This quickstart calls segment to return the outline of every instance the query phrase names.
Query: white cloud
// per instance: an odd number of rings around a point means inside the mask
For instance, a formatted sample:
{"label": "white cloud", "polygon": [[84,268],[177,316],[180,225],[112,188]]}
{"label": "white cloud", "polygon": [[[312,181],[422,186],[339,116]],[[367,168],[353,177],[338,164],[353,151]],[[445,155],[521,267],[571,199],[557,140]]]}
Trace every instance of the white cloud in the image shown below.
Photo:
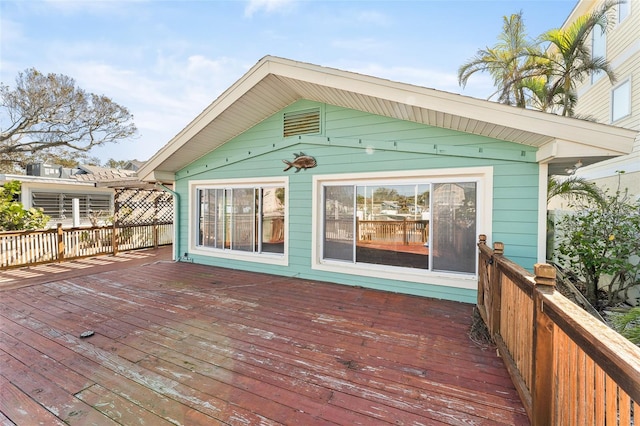
{"label": "white cloud", "polygon": [[263,10],[267,13],[271,13],[277,11],[290,10],[295,0],[249,0],[244,12],[246,17],[252,17],[254,13]]}
{"label": "white cloud", "polygon": [[356,39],[338,39],[331,41],[331,46],[335,48],[363,52],[378,52],[389,47],[389,42],[373,38],[358,38]]}

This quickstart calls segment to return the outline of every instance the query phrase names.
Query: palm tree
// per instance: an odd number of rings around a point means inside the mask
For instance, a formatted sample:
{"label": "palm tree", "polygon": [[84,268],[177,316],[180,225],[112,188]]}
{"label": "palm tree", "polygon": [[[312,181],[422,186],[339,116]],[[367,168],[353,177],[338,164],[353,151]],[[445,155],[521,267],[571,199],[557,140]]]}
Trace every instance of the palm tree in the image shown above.
{"label": "palm tree", "polygon": [[590,75],[597,72],[605,72],[611,81],[615,82],[615,76],[605,58],[592,56],[588,37],[594,31],[606,32],[610,24],[609,13],[613,7],[620,4],[621,0],[609,0],[592,13],[581,16],[566,29],[555,29],[547,31],[538,38],[535,43],[528,40],[522,18],[522,12],[503,17],[503,32],[498,36],[499,42],[492,48],[480,49],[474,57],[458,69],[459,84],[464,88],[471,75],[477,72],[489,72],[497,90],[489,98],[498,94],[498,102],[525,108],[529,107],[549,112],[557,111],[565,116],[573,116],[577,100],[576,85]]}
{"label": "palm tree", "polygon": [[524,89],[520,83],[524,77],[522,73],[523,67],[523,62],[528,60],[524,53],[536,51],[532,42],[527,39],[524,23],[522,19],[522,12],[512,15],[503,17],[503,31],[498,37],[498,43],[492,48],[480,49],[473,58],[459,68],[458,73],[459,84],[464,88],[470,76],[477,72],[489,72],[493,79],[494,85],[497,89],[489,98],[498,94],[498,102],[521,107],[526,107],[526,100]]}
{"label": "palm tree", "polygon": [[601,189],[594,184],[581,177],[573,176],[561,180],[551,175],[548,180],[547,195],[547,201],[550,201],[553,197],[558,196],[571,200],[571,199],[589,202],[594,202],[600,206],[605,205],[605,197]]}
{"label": "palm tree", "polygon": [[553,29],[546,32],[539,37],[539,43],[548,45],[547,52],[531,51],[526,54],[530,57],[528,68],[520,71],[524,74],[534,75],[547,78],[547,84],[545,105],[554,105],[559,107],[563,116],[573,116],[577,98],[575,89],[577,84],[594,73],[601,72],[606,73],[611,82],[615,82],[615,76],[607,60],[601,57],[593,57],[588,41],[589,35],[594,31],[606,32],[610,26],[609,11],[621,1],[606,1],[600,8],[591,13],[578,17],[567,29]]}
{"label": "palm tree", "polygon": [[538,75],[525,78],[522,80],[521,84],[523,88],[527,89],[527,105],[533,109],[545,112],[551,112],[554,107],[554,100],[549,98],[549,87],[547,77],[543,75]]}
{"label": "palm tree", "polygon": [[[606,205],[606,199],[605,195],[599,187],[583,178],[575,176],[571,176],[565,179],[549,176],[547,184],[547,203],[549,204],[552,198],[558,196],[570,200],[580,201],[584,203],[592,202],[602,208]],[[552,259],[555,248],[556,241],[555,232],[555,224],[552,213],[548,210],[547,214],[546,253],[546,259]]]}

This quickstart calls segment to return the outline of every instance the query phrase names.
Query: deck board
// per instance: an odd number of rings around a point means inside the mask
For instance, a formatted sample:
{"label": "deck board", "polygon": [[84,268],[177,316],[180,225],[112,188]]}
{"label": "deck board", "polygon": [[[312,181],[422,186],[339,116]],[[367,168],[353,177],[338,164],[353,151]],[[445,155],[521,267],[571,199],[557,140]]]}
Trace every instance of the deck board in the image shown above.
{"label": "deck board", "polygon": [[[0,383],[6,402],[0,408],[1,419],[18,424],[29,424],[20,410],[33,411],[35,416],[73,423],[128,424],[144,421],[148,424],[346,424],[528,424],[524,409],[496,350],[477,347],[468,337],[472,305],[186,263],[161,262],[124,266],[114,261],[117,268],[95,270],[25,285],[13,284],[0,293]],[[79,338],[85,330],[95,331],[92,337]]]}

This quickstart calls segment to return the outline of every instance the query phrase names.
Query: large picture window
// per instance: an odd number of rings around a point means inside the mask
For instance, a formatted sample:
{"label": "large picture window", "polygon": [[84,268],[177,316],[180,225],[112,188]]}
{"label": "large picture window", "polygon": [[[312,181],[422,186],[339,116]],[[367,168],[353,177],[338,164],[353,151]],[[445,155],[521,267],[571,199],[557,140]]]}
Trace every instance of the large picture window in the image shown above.
{"label": "large picture window", "polygon": [[476,230],[477,218],[476,209],[477,199],[476,182],[450,182],[442,183],[417,180],[409,183],[379,182],[373,181],[362,184],[328,184],[324,186],[323,204],[324,208],[323,260],[392,266],[399,267],[473,274],[476,270]]}
{"label": "large picture window", "polygon": [[219,187],[211,186],[196,188],[196,196],[198,205],[196,246],[234,252],[242,252],[283,254],[285,245],[284,237],[285,227],[285,186],[252,185],[250,186],[223,186]]}

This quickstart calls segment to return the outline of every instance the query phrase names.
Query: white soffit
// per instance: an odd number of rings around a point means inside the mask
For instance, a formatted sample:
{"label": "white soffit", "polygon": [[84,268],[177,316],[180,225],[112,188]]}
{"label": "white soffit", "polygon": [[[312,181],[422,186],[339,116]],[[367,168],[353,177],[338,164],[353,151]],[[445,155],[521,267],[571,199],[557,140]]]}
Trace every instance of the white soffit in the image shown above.
{"label": "white soffit", "polygon": [[554,152],[561,156],[565,147],[581,148],[585,156],[614,156],[630,153],[636,132],[629,130],[510,106],[360,74],[267,56],[261,60],[217,99],[147,162],[138,173],[142,179],[152,181],[161,176],[167,177],[297,100],[305,99],[381,115],[537,147],[544,147],[546,154],[539,154],[547,161],[553,160],[547,153]]}

